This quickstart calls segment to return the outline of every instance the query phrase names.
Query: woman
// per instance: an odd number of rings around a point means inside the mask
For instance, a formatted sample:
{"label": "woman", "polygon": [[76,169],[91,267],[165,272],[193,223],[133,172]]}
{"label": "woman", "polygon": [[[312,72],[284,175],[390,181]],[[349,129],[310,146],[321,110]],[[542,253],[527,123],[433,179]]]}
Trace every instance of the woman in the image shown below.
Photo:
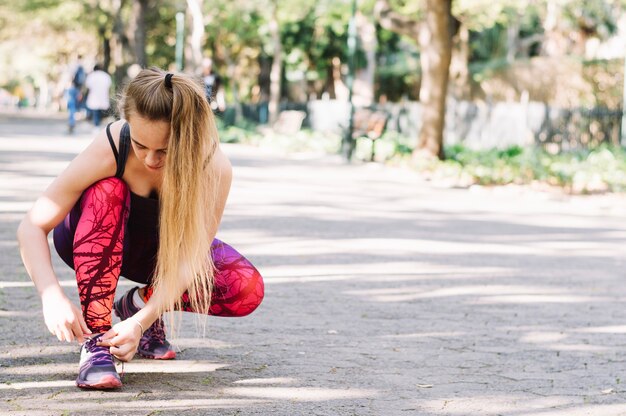
{"label": "woman", "polygon": [[[136,352],[151,359],[173,359],[175,354],[166,338],[161,316],[164,311],[180,310],[220,316],[243,316],[252,312],[261,302],[264,293],[263,280],[254,266],[231,247],[214,238],[222,216],[231,183],[231,164],[220,150],[215,122],[200,81],[183,74],[172,74],[153,68],[143,70],[129,84],[120,100],[120,109],[124,119],[110,124],[59,176],[37,200],[17,229],[24,264],[41,297],[45,322],[50,332],[62,341],[83,341],[77,386],[84,388],[109,389],[123,386],[112,358],[130,362]],[[75,270],[82,311],[73,305],[63,292],[51,264],[47,235],[53,228],[55,248],[63,260]],[[119,275],[146,286],[132,289],[113,303]],[[112,327],[112,310],[123,320]]]}

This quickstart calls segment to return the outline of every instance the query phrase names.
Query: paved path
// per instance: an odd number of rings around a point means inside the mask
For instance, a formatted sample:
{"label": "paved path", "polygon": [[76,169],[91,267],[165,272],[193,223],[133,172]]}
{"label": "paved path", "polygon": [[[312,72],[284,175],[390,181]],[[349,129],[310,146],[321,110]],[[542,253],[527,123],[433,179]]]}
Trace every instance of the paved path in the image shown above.
{"label": "paved path", "polygon": [[[185,315],[183,331],[175,342],[181,351],[176,361],[157,363],[139,359],[125,366],[124,387],[120,392],[83,392],[74,387],[79,347],[59,343],[48,335],[42,321],[38,297],[22,267],[14,237],[16,226],[33,199],[89,140],[89,128],[82,126],[75,137],[67,137],[62,119],[15,119],[0,117],[0,414],[49,415],[67,414],[302,415],[510,415],[521,416],[626,415],[626,291],[624,271],[626,248],[626,199],[618,196],[572,197],[513,188],[463,190],[439,188],[406,171],[369,164],[348,167],[337,158],[306,156],[279,157],[258,149],[234,145],[223,146],[235,165],[234,187],[219,236],[247,255],[266,277],[266,301],[252,316],[238,319],[208,318],[206,337],[198,334],[193,316]],[[77,298],[71,272],[54,256],[55,268],[68,294]],[[126,290],[132,283],[123,279],[120,286]]]}

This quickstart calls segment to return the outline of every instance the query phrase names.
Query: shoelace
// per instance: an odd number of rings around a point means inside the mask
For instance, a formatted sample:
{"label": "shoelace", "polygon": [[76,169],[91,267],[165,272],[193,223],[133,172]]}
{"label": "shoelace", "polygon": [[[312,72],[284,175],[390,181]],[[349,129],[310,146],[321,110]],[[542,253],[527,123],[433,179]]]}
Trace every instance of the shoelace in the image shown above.
{"label": "shoelace", "polygon": [[109,349],[110,348],[96,345],[102,334],[93,337],[84,342],[83,345],[87,351],[93,355],[89,360],[93,363],[102,363],[107,362],[111,359],[117,368],[117,364],[121,364],[121,371],[118,371],[120,378],[124,376],[124,362],[118,359],[118,358],[111,354]]}
{"label": "shoelace", "polygon": [[143,335],[151,338],[155,339],[162,343],[166,342],[165,341],[165,330],[162,319],[159,319],[153,323]]}

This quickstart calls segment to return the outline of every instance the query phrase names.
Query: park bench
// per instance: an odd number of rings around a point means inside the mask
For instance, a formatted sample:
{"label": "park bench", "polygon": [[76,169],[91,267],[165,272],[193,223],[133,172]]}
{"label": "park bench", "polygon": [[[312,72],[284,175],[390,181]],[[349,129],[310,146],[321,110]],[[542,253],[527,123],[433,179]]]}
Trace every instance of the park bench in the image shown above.
{"label": "park bench", "polygon": [[293,134],[297,133],[301,129],[303,122],[306,117],[306,113],[302,111],[287,110],[280,112],[277,120],[273,126],[273,130],[278,133],[283,134]]}
{"label": "park bench", "polygon": [[384,111],[361,108],[355,110],[353,121],[353,131],[352,135],[353,139],[364,138],[371,140],[371,153],[370,160],[374,162],[375,154],[375,141],[381,137],[385,131],[389,117],[389,114]]}

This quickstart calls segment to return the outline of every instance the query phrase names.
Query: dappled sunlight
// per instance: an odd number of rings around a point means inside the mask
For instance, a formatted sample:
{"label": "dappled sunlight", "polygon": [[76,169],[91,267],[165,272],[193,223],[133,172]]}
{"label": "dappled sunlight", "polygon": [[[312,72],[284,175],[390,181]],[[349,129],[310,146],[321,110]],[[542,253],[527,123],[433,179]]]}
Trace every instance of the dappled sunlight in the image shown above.
{"label": "dappled sunlight", "polygon": [[15,201],[0,201],[0,212],[25,212],[29,210],[32,205],[32,201],[23,202]]}
{"label": "dappled sunlight", "polygon": [[0,357],[5,358],[10,358],[14,359],[19,358],[36,357],[40,358],[47,357],[54,357],[63,354],[78,353],[80,347],[75,343],[69,344],[60,342],[56,345],[35,346],[29,345],[20,345],[12,347],[3,347],[2,353],[0,353]]}
{"label": "dappled sunlight", "polygon": [[562,294],[556,295],[531,294],[526,295],[521,294],[519,295],[503,295],[477,298],[469,303],[478,305],[499,304],[522,304],[549,303],[602,303],[611,300],[610,298],[598,296],[589,296]]}
{"label": "dappled sunlight", "polygon": [[522,336],[520,339],[521,342],[540,344],[545,343],[561,341],[569,336],[562,332],[547,332],[530,332]]}
{"label": "dappled sunlight", "polygon": [[600,302],[607,299],[603,297],[581,296],[564,293],[562,289],[544,286],[500,285],[478,285],[474,286],[459,286],[437,289],[432,289],[422,286],[410,286],[391,288],[383,288],[349,291],[344,293],[360,296],[376,302],[404,302],[425,299],[467,296],[471,298],[465,302],[472,304],[515,303],[569,303]]}
{"label": "dappled sunlight", "polygon": [[[146,360],[136,359],[123,365],[126,373],[140,374],[138,373],[194,373],[211,372],[230,366],[227,364],[218,364],[205,361],[187,360]],[[0,374],[17,375],[44,375],[73,373],[76,371],[75,364],[55,363],[45,363],[40,365],[24,365],[17,367],[0,367]],[[76,352],[78,357],[79,346],[76,344]],[[119,370],[121,370],[121,364],[119,364]]]}
{"label": "dappled sunlight", "polygon": [[294,384],[297,380],[293,378],[283,377],[278,377],[276,378],[263,378],[247,379],[235,381],[234,384],[256,385],[265,384],[271,385],[272,384]]}
{"label": "dappled sunlight", "polygon": [[[251,255],[275,255],[280,252],[290,256],[342,254],[369,254],[377,256],[386,255],[403,255],[407,256],[430,255],[482,255],[495,256],[502,255],[523,257],[528,256],[551,258],[566,258],[573,255],[590,255],[611,258],[615,256],[615,251],[606,251],[606,242],[570,242],[566,244],[561,241],[539,241],[520,243],[501,244],[489,243],[484,241],[478,244],[479,237],[466,241],[427,240],[426,239],[408,238],[338,238],[332,239],[276,238],[266,244],[250,245],[246,247],[246,254]],[[626,247],[617,250],[626,251]]]}
{"label": "dappled sunlight", "polygon": [[515,416],[587,416],[591,415],[604,416],[623,416],[626,412],[626,404],[619,403],[617,404],[578,404],[558,409],[551,409],[522,412],[518,412]]}
{"label": "dappled sunlight", "polygon": [[0,390],[5,390],[12,389],[17,390],[28,389],[47,388],[70,387],[75,387],[75,381],[71,380],[56,380],[52,381],[18,382],[13,382],[9,384],[4,384],[0,383]]}
{"label": "dappled sunlight", "polygon": [[313,264],[266,266],[262,268],[266,279],[278,282],[281,278],[296,279],[332,278],[338,276],[340,280],[354,278],[365,281],[383,281],[387,282],[398,281],[439,279],[443,277],[453,280],[458,279],[479,278],[483,279],[489,275],[502,275],[510,272],[510,268],[487,266],[480,266],[464,267],[448,265],[441,265],[415,261],[395,262],[385,262],[342,264],[327,264],[321,263]]}
{"label": "dappled sunlight", "polygon": [[[23,365],[12,367],[0,367],[0,374],[11,375],[19,375],[23,376],[42,375],[71,374],[76,373],[76,363],[69,364],[67,363],[55,363],[45,362],[37,365]],[[80,347],[77,343],[75,344],[76,360],[78,360]]]}
{"label": "dappled sunlight", "polygon": [[29,317],[36,316],[39,314],[35,312],[23,311],[12,311],[0,310],[0,318],[24,317]]}
{"label": "dappled sunlight", "polygon": [[91,142],[91,138],[64,137],[55,137],[53,146],[49,136],[40,137],[33,135],[29,137],[22,136],[17,137],[13,140],[9,140],[9,133],[4,133],[5,137],[0,142],[0,152],[12,151],[22,153],[31,153],[40,154],[44,148],[46,153],[54,154],[57,153],[62,153],[78,154]]}
{"label": "dappled sunlight", "polygon": [[603,340],[597,340],[592,344],[593,339],[580,339],[577,335],[576,330],[572,330],[564,328],[562,330],[544,331],[529,331],[519,337],[519,342],[530,344],[549,350],[563,352],[598,353],[614,350],[616,346],[598,345],[603,343]]}
{"label": "dappled sunlight", "polygon": [[[102,395],[91,397],[92,401],[85,397],[88,392],[82,392],[82,399],[80,399],[80,409],[81,413],[86,413],[99,414],[105,409],[120,414],[133,411],[142,411],[142,414],[159,414],[163,412],[171,412],[178,411],[185,412],[191,409],[199,410],[204,409],[238,409],[255,406],[265,403],[265,401],[249,399],[234,399],[193,397],[188,399],[170,398],[163,400],[145,400],[139,399],[141,393],[135,393],[126,400],[119,400],[125,396],[119,392],[116,391],[109,393],[111,400],[103,401]],[[62,401],[46,401],[46,409],[55,410],[62,413],[70,406],[70,403]],[[185,396],[178,392],[176,394],[177,397]]]}
{"label": "dappled sunlight", "polygon": [[[551,415],[550,408],[561,407],[570,411],[583,404],[583,398],[554,395],[550,397],[538,397],[527,394],[511,395],[485,395],[475,394],[470,396],[443,396],[436,399],[429,399],[416,401],[415,406],[416,410],[431,412],[438,415],[455,415],[464,416],[478,414],[487,416],[514,415],[540,416]],[[572,414],[574,413],[563,413],[563,416]],[[607,416],[603,413],[597,413],[598,415]],[[557,415],[561,416],[561,413],[554,413]],[[626,405],[621,408],[626,410]],[[586,415],[591,413],[580,413]]]}
{"label": "dappled sunlight", "polygon": [[136,359],[132,361],[124,364],[124,372],[135,374],[142,373],[192,373],[213,372],[219,369],[224,368],[229,366],[229,364],[218,364],[205,361],[189,360],[146,360]]}
{"label": "dappled sunlight", "polygon": [[415,339],[424,338],[447,338],[451,337],[460,338],[468,335],[467,333],[462,331],[452,331],[448,332],[434,332],[412,333],[402,334],[386,335],[380,336],[380,338],[387,339],[408,339],[417,338]]}
{"label": "dappled sunlight", "polygon": [[328,388],[306,387],[235,387],[233,388],[225,388],[220,391],[226,394],[236,396],[250,397],[263,399],[282,400],[286,400],[300,402],[316,402],[330,400],[335,400],[365,398],[372,398],[378,396],[378,392],[374,390],[349,388],[351,389],[334,389]]}
{"label": "dappled sunlight", "polygon": [[543,346],[544,348],[556,351],[582,352],[593,352],[593,353],[609,351],[613,349],[612,347],[608,347],[604,346],[588,344],[571,344],[553,343],[551,344],[544,344]]}
{"label": "dappled sunlight", "polygon": [[213,339],[205,338],[169,338],[170,342],[177,348],[183,349],[192,348],[202,348],[219,349],[223,349],[235,347],[235,345],[230,343],[225,342]]}
{"label": "dappled sunlight", "polygon": [[626,334],[626,325],[619,325],[617,326],[610,326],[592,327],[572,329],[571,332],[584,333],[608,334]]}

